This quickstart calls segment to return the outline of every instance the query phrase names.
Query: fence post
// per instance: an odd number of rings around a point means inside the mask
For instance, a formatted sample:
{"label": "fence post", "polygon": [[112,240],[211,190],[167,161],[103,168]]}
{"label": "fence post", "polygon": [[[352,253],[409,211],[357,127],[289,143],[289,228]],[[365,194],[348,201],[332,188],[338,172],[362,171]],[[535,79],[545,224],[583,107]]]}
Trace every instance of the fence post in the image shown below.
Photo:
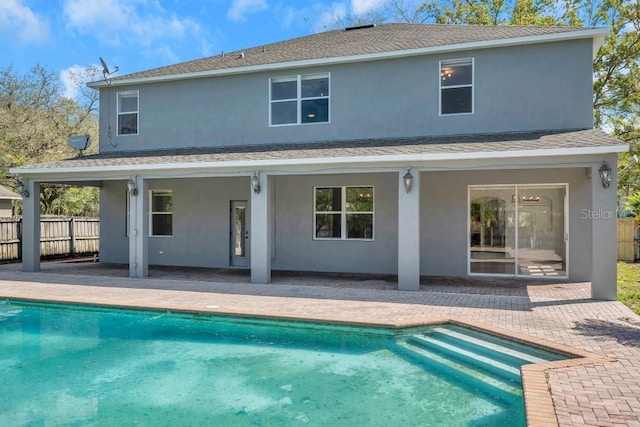
{"label": "fence post", "polygon": [[75,238],[75,217],[71,217],[69,224],[70,245],[70,256],[73,258],[75,255],[75,247],[76,243]]}
{"label": "fence post", "polygon": [[23,232],[22,234],[23,224],[23,220],[21,216],[16,225],[17,225],[17,231],[18,249],[17,253],[18,257],[18,261],[22,262],[22,238]]}

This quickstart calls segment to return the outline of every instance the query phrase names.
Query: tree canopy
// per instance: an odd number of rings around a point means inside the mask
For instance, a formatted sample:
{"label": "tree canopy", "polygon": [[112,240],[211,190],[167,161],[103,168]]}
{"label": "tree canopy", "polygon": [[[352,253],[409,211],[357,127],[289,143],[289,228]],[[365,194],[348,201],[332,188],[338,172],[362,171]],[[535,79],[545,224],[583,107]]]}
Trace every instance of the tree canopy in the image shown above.
{"label": "tree canopy", "polygon": [[[0,69],[0,184],[15,189],[15,181],[8,177],[8,170],[13,167],[76,156],[76,152],[67,145],[67,138],[73,135],[89,134],[96,141],[98,128],[96,116],[98,93],[85,87],[83,82],[97,73],[96,69],[87,69],[84,73],[71,76],[77,86],[78,99],[73,99],[63,96],[61,80],[56,74],[40,65],[36,65],[24,75],[19,75],[11,67]],[[70,190],[66,187],[58,185],[45,185],[40,193],[42,214],[85,215],[97,215],[97,190],[89,188]],[[67,199],[67,204],[55,203]]]}

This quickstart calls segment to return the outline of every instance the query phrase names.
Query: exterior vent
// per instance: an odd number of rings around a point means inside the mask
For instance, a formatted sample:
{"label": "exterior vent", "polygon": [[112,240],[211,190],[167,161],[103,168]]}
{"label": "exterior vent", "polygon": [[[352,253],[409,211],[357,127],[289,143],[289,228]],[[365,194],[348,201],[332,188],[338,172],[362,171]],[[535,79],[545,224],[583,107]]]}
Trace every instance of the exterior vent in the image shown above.
{"label": "exterior vent", "polygon": [[354,26],[350,27],[346,27],[345,30],[346,31],[356,30],[360,29],[371,28],[376,26],[376,24],[368,24],[366,25]]}

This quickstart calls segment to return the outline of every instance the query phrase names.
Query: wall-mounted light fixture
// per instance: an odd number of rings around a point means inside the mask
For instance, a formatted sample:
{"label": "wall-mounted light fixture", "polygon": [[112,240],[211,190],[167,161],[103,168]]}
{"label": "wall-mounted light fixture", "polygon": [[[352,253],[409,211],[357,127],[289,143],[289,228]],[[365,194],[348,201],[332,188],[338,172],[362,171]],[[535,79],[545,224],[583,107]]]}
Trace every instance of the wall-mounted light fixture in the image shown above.
{"label": "wall-mounted light fixture", "polygon": [[409,168],[407,172],[403,177],[403,182],[406,193],[409,193],[412,187],[414,178],[412,174],[411,175],[410,170]]}
{"label": "wall-mounted light fixture", "polygon": [[127,183],[127,186],[129,191],[132,196],[136,197],[138,194],[138,190],[136,186],[136,182],[132,179],[134,178],[130,178]]}
{"label": "wall-mounted light fixture", "polygon": [[16,179],[16,188],[19,194],[24,198],[28,198],[30,194],[25,184],[20,180]]}
{"label": "wall-mounted light fixture", "polygon": [[603,163],[601,167],[600,167],[598,171],[601,179],[602,185],[604,188],[608,188],[610,186],[611,180],[611,169],[612,168],[608,167],[607,163],[603,161]]}
{"label": "wall-mounted light fixture", "polygon": [[251,179],[251,188],[256,194],[260,193],[261,188],[260,185],[260,180],[257,172],[254,172],[254,174]]}

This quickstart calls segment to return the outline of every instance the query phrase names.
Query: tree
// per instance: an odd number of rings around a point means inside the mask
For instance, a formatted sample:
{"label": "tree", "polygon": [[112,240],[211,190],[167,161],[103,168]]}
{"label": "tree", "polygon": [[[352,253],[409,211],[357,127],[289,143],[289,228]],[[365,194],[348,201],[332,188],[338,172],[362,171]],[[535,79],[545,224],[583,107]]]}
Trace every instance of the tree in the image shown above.
{"label": "tree", "polygon": [[[80,95],[79,99],[70,99],[63,96],[59,77],[51,71],[38,64],[21,77],[10,68],[0,69],[0,183],[8,187],[15,188],[15,181],[6,178],[9,168],[65,158],[74,157],[77,153],[67,145],[66,141],[71,135],[90,134],[94,140],[97,136],[97,118],[95,113],[97,108],[98,93],[84,87],[83,82],[96,75],[98,70],[93,68],[72,75]],[[41,196],[42,213],[51,215],[55,200],[62,199],[68,187],[43,185]],[[96,189],[82,189],[87,206],[96,206],[97,194]],[[96,211],[92,208],[87,208],[86,213]]]}

